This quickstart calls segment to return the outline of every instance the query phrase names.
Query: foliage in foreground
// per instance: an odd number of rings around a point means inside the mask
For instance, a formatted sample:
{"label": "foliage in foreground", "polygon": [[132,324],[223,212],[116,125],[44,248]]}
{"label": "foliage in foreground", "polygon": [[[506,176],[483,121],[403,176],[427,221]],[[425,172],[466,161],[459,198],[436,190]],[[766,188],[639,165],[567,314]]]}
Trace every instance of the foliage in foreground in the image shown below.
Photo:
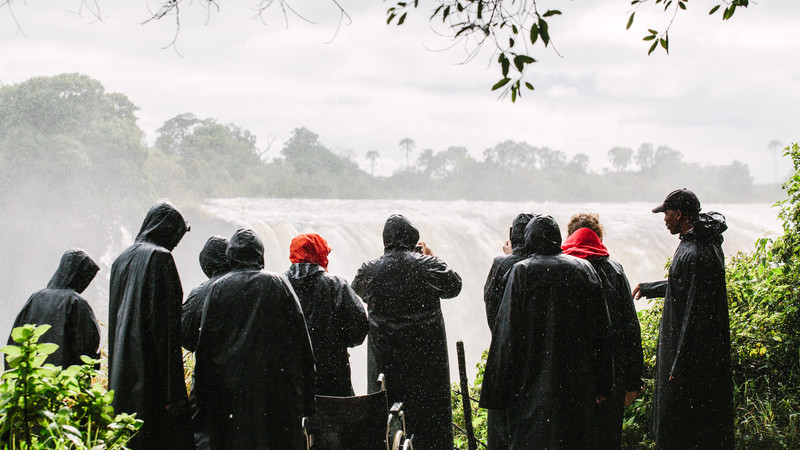
{"label": "foliage in foreground", "polygon": [[10,369],[3,373],[0,388],[0,449],[90,449],[97,450],[126,449],[125,445],[143,423],[132,415],[124,414],[115,415],[111,403],[114,392],[108,392],[98,380],[102,374],[96,367],[99,361],[83,356],[84,366],[71,366],[65,369],[45,363],[46,358],[57,349],[57,345],[49,343],[38,343],[39,338],[49,329],[50,325],[26,325],[12,330],[12,339],[19,344],[6,346],[0,349],[6,356],[6,360]]}
{"label": "foliage in foreground", "polygon": [[[763,449],[800,448],[800,307],[800,187],[800,146],[795,144],[785,149],[785,155],[792,158],[795,174],[782,186],[788,197],[774,206],[779,208],[778,217],[783,223],[783,235],[774,239],[765,237],[757,241],[754,252],[737,254],[728,260],[726,278],[728,294],[734,389],[736,447],[744,449],[756,448]],[[649,434],[652,414],[652,394],[658,332],[663,300],[657,299],[651,302],[651,308],[639,312],[645,362],[644,368],[645,392],[626,410],[623,426],[623,448],[655,448]],[[486,410],[481,410],[473,403],[473,423],[477,435],[485,438]],[[479,398],[486,357],[484,353],[471,394],[473,398]],[[457,426],[464,428],[460,397],[453,394],[453,416]],[[466,449],[466,438],[456,430],[457,447]]]}

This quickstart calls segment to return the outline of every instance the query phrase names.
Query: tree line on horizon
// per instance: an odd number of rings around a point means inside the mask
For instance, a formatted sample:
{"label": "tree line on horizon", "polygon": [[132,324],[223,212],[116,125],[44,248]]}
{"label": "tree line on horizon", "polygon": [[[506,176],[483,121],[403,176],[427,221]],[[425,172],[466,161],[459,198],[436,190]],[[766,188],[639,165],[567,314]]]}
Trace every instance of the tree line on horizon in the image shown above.
{"label": "tree line on horizon", "polygon": [[[137,108],[124,94],[107,93],[100,82],[82,74],[63,74],[51,77],[40,77],[0,88],[0,173],[4,191],[17,194],[2,201],[9,206],[16,198],[40,208],[66,209],[81,205],[93,215],[120,215],[133,208],[137,212],[157,198],[169,198],[179,202],[200,202],[213,197],[340,198],[509,201],[655,201],[677,185],[690,187],[712,202],[771,201],[754,185],[748,166],[736,160],[728,164],[706,165],[684,162],[680,152],[668,147],[643,144],[636,150],[617,146],[607,152],[613,169],[598,173],[589,169],[589,156],[581,152],[570,157],[560,151],[507,139],[483,151],[482,160],[472,156],[466,147],[454,146],[438,151],[423,149],[412,159],[416,145],[411,137],[399,142],[399,150],[405,154],[406,164],[387,177],[372,176],[378,151],[367,152],[371,172],[361,170],[352,156],[337,154],[326,147],[312,130],[297,128],[274,157],[257,147],[255,134],[234,124],[222,124],[212,118],[201,119],[190,113],[179,114],[163,123],[153,146],[147,146],[135,115]],[[637,169],[628,170],[634,162]]]}

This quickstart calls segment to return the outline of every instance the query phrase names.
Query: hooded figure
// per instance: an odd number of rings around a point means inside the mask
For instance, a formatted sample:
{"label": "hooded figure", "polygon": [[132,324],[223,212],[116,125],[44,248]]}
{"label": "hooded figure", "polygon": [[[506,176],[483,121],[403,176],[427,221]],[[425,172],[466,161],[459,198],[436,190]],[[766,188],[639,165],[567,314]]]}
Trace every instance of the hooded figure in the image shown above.
{"label": "hooded figure", "polygon": [[[513,265],[529,256],[525,248],[525,228],[532,218],[533,214],[522,213],[515,218],[509,231],[509,239],[513,253],[494,258],[493,263],[484,287],[484,298],[487,320],[490,331],[493,329],[508,279],[508,274]],[[487,415],[487,445],[493,450],[499,450],[508,448],[508,427],[506,410],[488,410]]]}
{"label": "hooded figure", "polygon": [[456,297],[460,292],[462,284],[461,277],[438,258],[413,252],[419,238],[419,231],[402,215],[391,215],[386,223],[383,232],[385,252],[383,256],[363,264],[353,282],[353,289],[367,302],[369,314],[368,374],[371,385],[370,392],[378,390],[376,379],[380,373],[385,374],[389,405],[403,401],[409,433],[414,434],[414,447],[432,450],[453,449],[453,443],[448,352],[444,321],[440,306],[440,299]]}
{"label": "hooded figure", "polygon": [[514,265],[511,270],[493,332],[482,388],[480,406],[489,409],[508,409],[510,422],[510,449],[587,449],[596,448],[594,408],[597,397],[608,395],[611,375],[610,361],[605,359],[602,350],[610,322],[603,299],[600,279],[587,261],[562,254],[560,233],[557,223],[549,216],[535,216],[526,227],[526,247],[533,252],[532,256]]}
{"label": "hooded figure", "polygon": [[113,405],[116,412],[134,413],[145,422],[129,446],[134,449],[168,448],[173,449],[194,448],[193,438],[185,410],[187,399],[181,352],[181,314],[182,290],[179,276],[171,252],[190,227],[179,212],[171,203],[161,203],[150,208],[134,244],[117,258],[111,269],[109,297],[109,389],[115,391]]}
{"label": "hooded figure", "polygon": [[264,272],[264,248],[260,240],[251,229],[239,229],[230,240],[227,249],[227,258],[231,265],[231,272],[223,276],[209,287],[203,300],[204,308],[196,351],[195,381],[198,406],[208,427],[207,432],[211,449],[240,449],[283,450],[306,449],[302,426],[302,415],[313,413],[314,391],[314,358],[301,307],[288,280],[281,275]]}
{"label": "hooded figure", "polygon": [[715,212],[700,213],[691,230],[680,233],[680,243],[671,261],[667,280],[639,285],[641,295],[651,298],[665,297],[658,342],[653,407],[653,429],[657,449],[734,449],[734,416],[731,371],[729,322],[725,275],[724,255],[721,246],[723,240],[722,233],[727,229],[724,216]]}
{"label": "hooded figure", "polygon": [[[202,270],[209,279],[193,289],[187,297],[182,307],[181,331],[182,339],[182,346],[188,350],[194,352],[199,336],[203,307],[203,300],[207,289],[220,277],[231,270],[226,255],[228,240],[220,235],[209,238],[200,253],[199,262]],[[201,414],[197,406],[194,377],[194,373],[192,387],[189,394],[189,410],[197,448],[202,450],[209,449],[206,427],[204,421],[205,415]]]}
{"label": "hooded figure", "polygon": [[369,328],[366,315],[360,299],[345,279],[327,273],[327,256],[331,250],[325,240],[317,234],[302,234],[293,239],[290,246],[290,260],[293,264],[285,274],[289,279],[300,302],[314,351],[317,378],[316,393],[320,395],[337,396],[354,396],[354,391],[352,385],[348,351],[348,347],[354,347],[363,343]]}
{"label": "hooded figure", "polygon": [[[72,365],[83,365],[80,356],[84,355],[97,359],[100,337],[99,326],[93,311],[89,304],[80,295],[94,279],[99,267],[86,252],[80,249],[70,249],[62,255],[59,266],[46,288],[34,293],[28,300],[16,318],[13,327],[19,327],[26,324],[51,325],[50,329],[41,337],[40,342],[57,344],[59,348],[47,358],[47,362],[65,368]],[[19,345],[9,337],[8,345]]]}
{"label": "hooded figure", "polygon": [[199,256],[199,261],[201,268],[208,279],[190,292],[182,306],[181,332],[182,336],[182,346],[188,350],[194,352],[197,342],[203,306],[201,301],[207,288],[220,277],[231,270],[226,255],[228,240],[220,236],[214,236],[208,239]]}
{"label": "hooded figure", "polygon": [[622,424],[626,392],[638,392],[642,387],[643,356],[640,327],[628,280],[621,265],[609,257],[609,253],[597,234],[591,228],[580,228],[568,237],[562,246],[563,252],[589,261],[600,278],[603,288],[604,296],[611,320],[611,332],[610,341],[614,367],[614,390],[607,400],[597,405],[596,410],[598,422],[598,443],[601,448],[619,449],[621,445]]}

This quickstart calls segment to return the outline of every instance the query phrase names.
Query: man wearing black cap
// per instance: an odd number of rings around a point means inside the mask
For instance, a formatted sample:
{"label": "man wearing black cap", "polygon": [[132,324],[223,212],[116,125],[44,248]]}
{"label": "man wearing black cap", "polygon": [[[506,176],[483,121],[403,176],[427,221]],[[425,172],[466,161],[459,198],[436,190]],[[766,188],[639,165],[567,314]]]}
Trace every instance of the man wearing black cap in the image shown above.
{"label": "man wearing black cap", "polygon": [[724,216],[716,212],[700,213],[700,203],[695,194],[686,188],[672,191],[660,206],[653,209],[654,213],[663,212],[665,224],[671,234],[679,234],[681,242],[672,259],[667,280],[639,284],[633,291],[633,297],[665,298],[658,340],[653,407],[653,431],[657,449],[734,449],[734,437],[729,325],[725,279],[724,257],[721,246],[723,232],[727,229]]}

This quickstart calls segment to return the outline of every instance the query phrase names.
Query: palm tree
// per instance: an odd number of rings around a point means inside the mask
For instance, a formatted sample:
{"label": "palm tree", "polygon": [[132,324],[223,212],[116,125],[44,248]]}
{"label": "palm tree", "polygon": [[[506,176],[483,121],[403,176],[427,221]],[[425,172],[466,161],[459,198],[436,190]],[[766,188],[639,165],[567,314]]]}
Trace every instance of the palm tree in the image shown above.
{"label": "palm tree", "polygon": [[405,152],[407,161],[407,170],[410,170],[409,157],[410,152],[414,150],[415,146],[415,141],[410,138],[403,138],[399,143],[401,151]]}
{"label": "palm tree", "polygon": [[380,156],[378,152],[375,150],[371,150],[366,153],[366,159],[370,161],[371,176],[374,176],[374,168],[376,159]]}
{"label": "palm tree", "polygon": [[622,171],[630,164],[633,154],[633,150],[629,148],[619,147],[614,147],[608,151],[609,160],[614,168],[618,171]]}

